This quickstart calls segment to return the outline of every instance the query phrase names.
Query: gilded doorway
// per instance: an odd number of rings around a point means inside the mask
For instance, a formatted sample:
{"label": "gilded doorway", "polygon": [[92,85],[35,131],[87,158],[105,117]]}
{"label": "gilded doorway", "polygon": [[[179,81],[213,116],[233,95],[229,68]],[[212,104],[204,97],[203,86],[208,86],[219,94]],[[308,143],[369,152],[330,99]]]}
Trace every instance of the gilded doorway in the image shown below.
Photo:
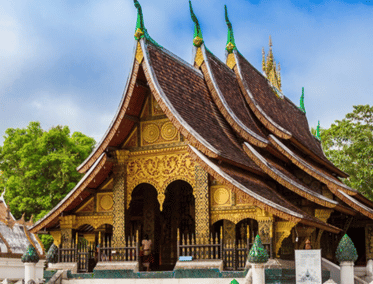
{"label": "gilded doorway", "polygon": [[161,224],[160,247],[160,270],[172,270],[177,260],[177,229],[180,228],[180,234],[195,234],[195,199],[193,195],[193,187],[188,183],[182,180],[178,180],[171,183],[166,189],[165,200],[161,214]]}

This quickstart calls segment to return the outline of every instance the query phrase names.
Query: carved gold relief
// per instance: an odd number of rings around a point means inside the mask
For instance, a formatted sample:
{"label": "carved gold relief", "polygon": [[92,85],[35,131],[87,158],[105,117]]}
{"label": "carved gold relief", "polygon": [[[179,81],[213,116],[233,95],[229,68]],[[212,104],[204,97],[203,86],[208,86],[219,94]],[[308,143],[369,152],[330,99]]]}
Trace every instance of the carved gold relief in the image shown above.
{"label": "carved gold relief", "polygon": [[160,132],[158,127],[156,124],[150,123],[148,123],[144,125],[142,133],[143,139],[146,142],[150,144],[153,143],[158,140]]}
{"label": "carved gold relief", "polygon": [[196,234],[196,238],[205,237],[209,237],[210,233],[210,225],[209,202],[208,177],[207,172],[201,167],[197,165],[195,168],[195,186],[193,187],[195,199],[195,212]]}
{"label": "carved gold relief", "polygon": [[163,144],[172,142],[176,142],[180,141],[180,134],[172,123],[167,119],[160,119],[162,120],[157,120],[141,122],[141,131],[142,135],[141,142],[142,146],[146,146],[156,144]]}
{"label": "carved gold relief", "polygon": [[214,202],[219,205],[222,205],[227,204],[230,199],[230,192],[225,188],[219,188],[214,191],[213,196]]}
{"label": "carved gold relief", "polygon": [[201,66],[204,60],[203,54],[201,48],[198,48],[196,54],[195,58],[195,62],[199,68]]}
{"label": "carved gold relief", "polygon": [[77,210],[76,212],[93,212],[94,210],[94,198],[92,197],[89,201],[85,203],[82,207]]}
{"label": "carved gold relief", "polygon": [[168,141],[173,140],[174,140],[178,133],[176,128],[171,122],[167,122],[165,123],[164,123],[161,129],[161,134],[163,139]]}
{"label": "carved gold relief", "polygon": [[331,214],[334,210],[330,209],[315,209],[315,217],[324,222],[327,223],[327,221],[329,218]]}
{"label": "carved gold relief", "polygon": [[58,248],[61,243],[61,231],[50,231],[49,233],[53,238],[54,241],[53,242]]}
{"label": "carved gold relief", "polygon": [[170,183],[176,180],[183,180],[189,183],[195,189],[195,172],[194,163],[187,152],[182,152],[184,153],[162,154],[153,156],[137,157],[131,157],[127,166],[127,208],[129,207],[132,192],[136,186],[142,183],[147,183],[153,185],[157,191],[158,195],[157,197],[160,204],[161,211],[162,210],[165,197],[165,190]]}
{"label": "carved gold relief", "polygon": [[136,147],[138,143],[137,127],[135,127],[125,142],[122,148],[127,148]]}
{"label": "carved gold relief", "polygon": [[137,44],[136,57],[135,55],[137,62],[138,60],[138,62],[140,65],[142,61],[144,56],[142,50],[140,43]]}
{"label": "carved gold relief", "polygon": [[97,196],[97,211],[100,212],[112,211],[113,207],[113,193],[98,193]]}
{"label": "carved gold relief", "polygon": [[83,234],[84,239],[85,239],[90,243],[94,243],[95,241],[95,234]]}
{"label": "carved gold relief", "polygon": [[297,224],[293,222],[284,221],[280,221],[275,223],[275,235],[276,239],[275,244],[275,253],[278,258],[279,256],[278,254],[280,247],[281,249],[282,241],[290,235],[292,228]]}
{"label": "carved gold relief", "polygon": [[156,100],[155,99],[153,95],[152,98],[152,114],[153,116],[162,115],[164,114],[160,106]]}
{"label": "carved gold relief", "polygon": [[108,224],[112,225],[113,223],[113,219],[112,215],[96,215],[80,216],[70,215],[68,216],[60,217],[60,225],[61,229],[78,229],[80,226],[85,225],[90,225],[94,228],[96,229],[102,225],[104,224]]}
{"label": "carved gold relief", "polygon": [[220,220],[228,220],[236,224],[243,220],[248,218],[257,220],[257,207],[253,206],[241,209],[225,210],[215,210],[211,211],[211,224],[212,224]]}
{"label": "carved gold relief", "polygon": [[231,54],[228,54],[227,61],[226,63],[229,68],[233,69],[236,64],[235,57],[233,53],[229,53]]}
{"label": "carved gold relief", "polygon": [[75,227],[77,229],[83,225],[90,225],[95,229],[96,229],[105,224],[113,225],[113,217],[110,215],[97,215],[93,216],[78,216],[76,220],[76,224]]}

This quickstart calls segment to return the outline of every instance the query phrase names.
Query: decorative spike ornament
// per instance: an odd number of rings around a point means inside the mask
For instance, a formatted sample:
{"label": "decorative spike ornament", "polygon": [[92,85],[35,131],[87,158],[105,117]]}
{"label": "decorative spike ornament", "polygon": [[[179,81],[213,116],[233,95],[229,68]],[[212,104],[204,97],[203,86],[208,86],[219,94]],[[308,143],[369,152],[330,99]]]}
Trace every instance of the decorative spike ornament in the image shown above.
{"label": "decorative spike ornament", "polygon": [[191,0],[189,0],[189,5],[191,17],[195,25],[194,30],[194,34],[193,45],[197,47],[199,47],[202,45],[203,41],[202,31],[201,30],[198,19],[197,18],[193,11]]}
{"label": "decorative spike ornament", "polygon": [[58,249],[56,245],[54,244],[52,244],[47,253],[46,258],[49,264],[50,263],[57,263],[58,261]]}
{"label": "decorative spike ornament", "polygon": [[306,113],[305,107],[304,104],[304,87],[302,87],[302,94],[300,100],[300,105],[299,109],[305,113]]}
{"label": "decorative spike ornament", "polygon": [[266,66],[265,51],[263,46],[262,51],[262,70],[264,73],[265,75],[266,73]]}
{"label": "decorative spike ornament", "polygon": [[275,89],[275,94],[279,97],[283,97],[281,93],[280,95],[277,94],[282,92],[281,73],[281,69],[280,64],[276,64],[273,53],[272,46],[272,40],[270,35],[269,40],[269,51],[267,55],[266,55],[263,47],[262,52],[262,69],[266,77],[270,82],[274,88]]}
{"label": "decorative spike ornament", "polygon": [[21,261],[24,263],[37,263],[39,261],[39,257],[34,246],[30,244],[27,248],[27,249],[21,258]]}
{"label": "decorative spike ornament", "polygon": [[342,238],[338,245],[336,252],[336,259],[337,259],[339,263],[346,261],[350,261],[355,262],[358,258],[358,256],[357,251],[352,241],[348,236],[346,233]]}
{"label": "decorative spike ornament", "polygon": [[231,22],[230,23],[228,16],[227,7],[226,5],[224,6],[225,10],[225,20],[228,28],[228,32],[227,39],[226,49],[228,53],[232,53],[236,48],[236,47],[233,30]]}
{"label": "decorative spike ornament", "polygon": [[232,284],[239,284],[239,282],[235,279],[234,279],[229,283]]}
{"label": "decorative spike ornament", "polygon": [[248,259],[249,262],[254,263],[266,263],[268,260],[269,256],[267,250],[263,247],[260,236],[258,234],[255,238],[254,244],[253,245],[249,252]]}
{"label": "decorative spike ornament", "polygon": [[145,36],[146,29],[145,28],[143,16],[142,9],[140,3],[136,0],[134,0],[134,4],[137,9],[137,19],[135,35],[134,36],[137,41]]}
{"label": "decorative spike ornament", "polygon": [[318,124],[316,128],[316,138],[320,140],[321,140],[320,129],[320,121],[318,121]]}

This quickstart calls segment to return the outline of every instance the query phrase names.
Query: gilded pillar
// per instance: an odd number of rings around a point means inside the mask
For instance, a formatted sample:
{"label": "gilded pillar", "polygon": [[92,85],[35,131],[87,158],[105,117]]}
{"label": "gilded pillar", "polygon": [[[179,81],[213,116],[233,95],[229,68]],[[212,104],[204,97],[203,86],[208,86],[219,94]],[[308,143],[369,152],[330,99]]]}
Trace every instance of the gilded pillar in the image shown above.
{"label": "gilded pillar", "polygon": [[76,216],[74,215],[70,215],[68,216],[60,217],[61,238],[62,247],[65,248],[70,248],[72,245],[74,239],[73,236],[73,229],[75,228],[76,222]]}
{"label": "gilded pillar", "polygon": [[113,189],[113,230],[112,247],[119,247],[124,246],[125,238],[125,221],[126,199],[126,175],[127,163],[129,155],[129,151],[123,150],[116,151],[116,156],[117,162],[113,170],[114,174]]}
{"label": "gilded pillar", "polygon": [[210,231],[210,224],[209,205],[209,201],[208,178],[208,174],[203,168],[199,166],[195,166],[195,187],[194,191],[195,201],[195,223],[196,229],[195,234],[197,238],[204,237],[209,237]]}

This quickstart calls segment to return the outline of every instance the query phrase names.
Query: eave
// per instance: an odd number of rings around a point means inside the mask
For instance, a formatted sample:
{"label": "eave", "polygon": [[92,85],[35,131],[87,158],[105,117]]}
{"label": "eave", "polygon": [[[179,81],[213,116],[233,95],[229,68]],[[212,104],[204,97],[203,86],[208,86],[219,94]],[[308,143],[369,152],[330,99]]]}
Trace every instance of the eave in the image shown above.
{"label": "eave", "polygon": [[46,215],[38,221],[30,228],[30,232],[35,233],[45,228],[51,227],[54,224],[58,223],[58,217],[64,212],[69,211],[75,208],[87,197],[93,192],[89,189],[96,188],[104,181],[106,177],[112,169],[112,162],[109,162],[105,153],[102,153],[98,160],[95,163],[83,177],[75,187]]}
{"label": "eave", "polygon": [[299,209],[297,209],[297,212],[290,209],[288,209],[294,206],[280,196],[274,191],[269,188],[267,194],[273,197],[279,198],[283,203],[288,205],[288,207],[284,207],[254,192],[253,189],[248,188],[236,180],[221,169],[207,157],[205,156],[190,144],[188,150],[192,158],[212,176],[221,183],[225,185],[235,192],[241,191],[251,197],[253,205],[257,206],[274,215],[285,220],[296,223],[302,223],[309,226],[313,226],[336,234],[342,231],[338,228],[321,221],[314,217],[307,214]]}

